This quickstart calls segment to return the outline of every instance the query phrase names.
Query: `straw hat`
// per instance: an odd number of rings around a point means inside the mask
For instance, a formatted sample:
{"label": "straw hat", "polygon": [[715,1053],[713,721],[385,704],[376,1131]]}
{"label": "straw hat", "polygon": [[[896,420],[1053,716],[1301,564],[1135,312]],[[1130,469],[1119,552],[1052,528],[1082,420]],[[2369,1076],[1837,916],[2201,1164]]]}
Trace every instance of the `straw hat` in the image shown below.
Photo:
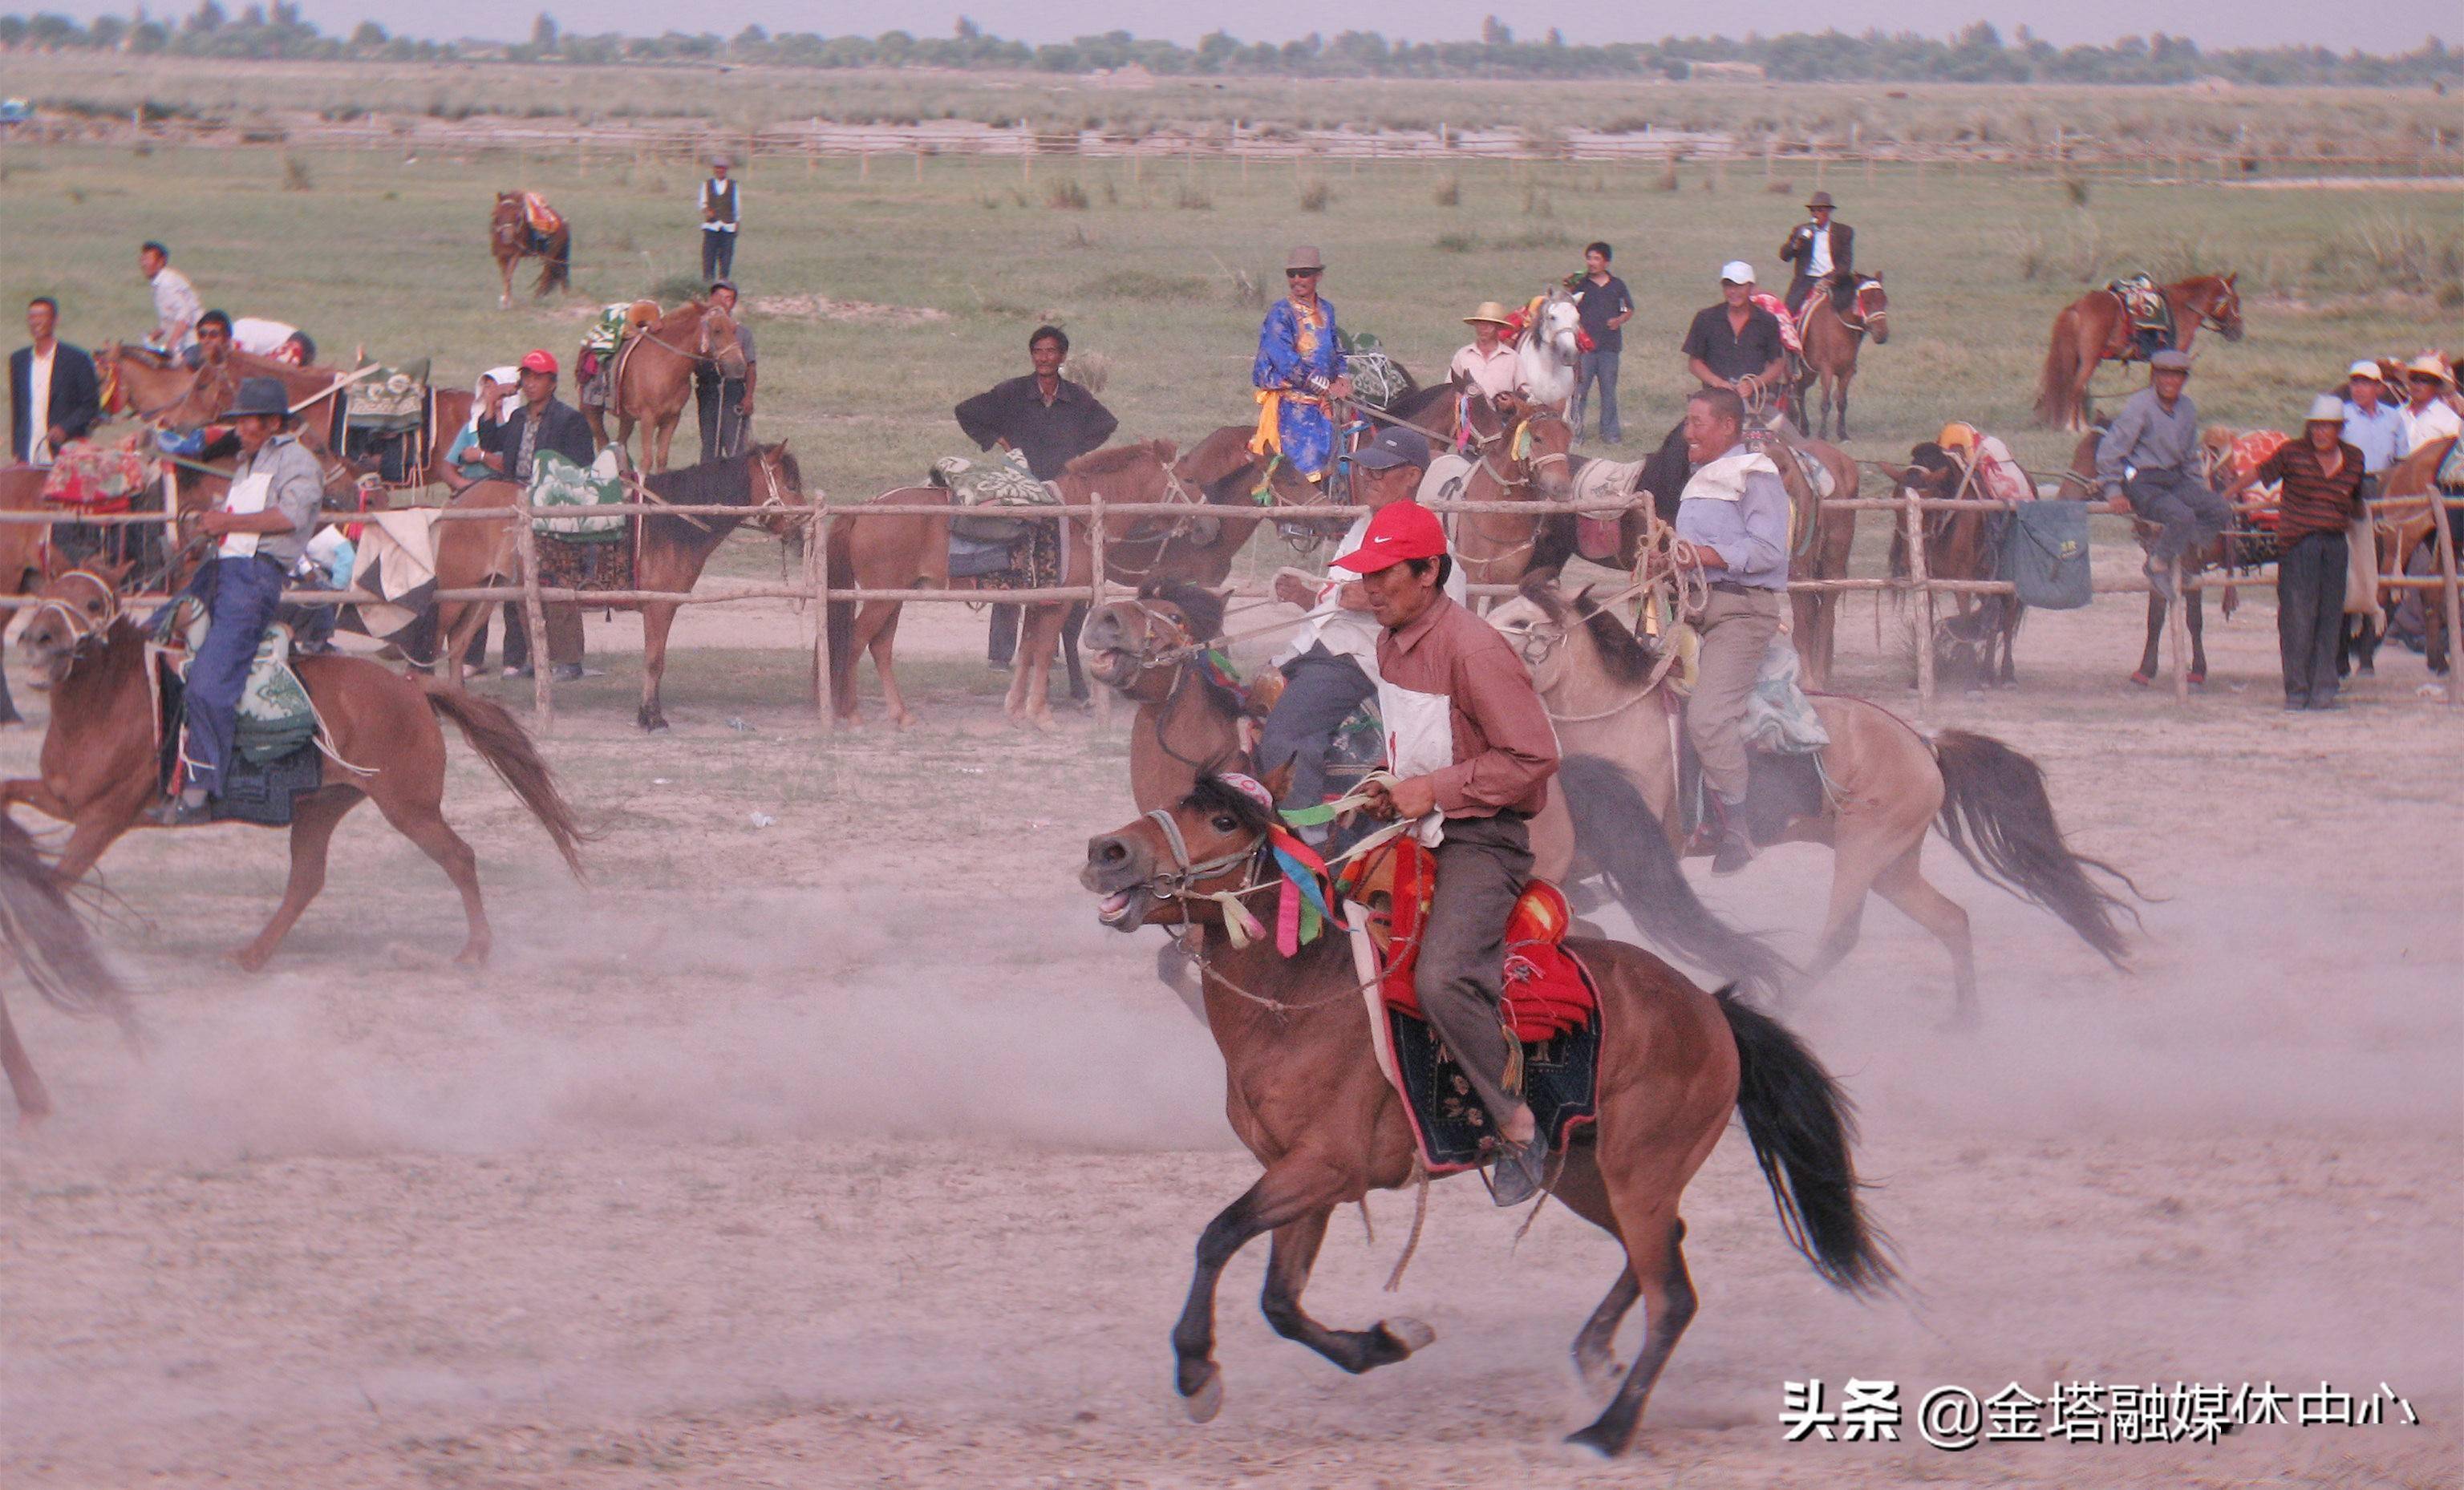
{"label": "straw hat", "polygon": [[2426,376],[2435,379],[2443,384],[2452,383],[2453,377],[2442,359],[2435,353],[2425,352],[2408,364],[2406,369],[2408,376]]}
{"label": "straw hat", "polygon": [[1463,318],[1465,324],[1490,323],[1505,327],[1512,325],[1512,315],[1500,301],[1486,300],[1480,303],[1475,313]]}
{"label": "straw hat", "polygon": [[2315,396],[2305,419],[2306,424],[2325,423],[2343,424],[2346,418],[2343,401],[2335,395],[2322,394]]}
{"label": "straw hat", "polygon": [[1325,266],[1319,249],[1313,245],[1300,245],[1294,247],[1287,255],[1286,270],[1287,274],[1296,271],[1322,271]]}
{"label": "straw hat", "polygon": [[2366,359],[2354,361],[2348,369],[2347,378],[2365,378],[2375,382],[2384,383],[2384,372],[2376,362]]}

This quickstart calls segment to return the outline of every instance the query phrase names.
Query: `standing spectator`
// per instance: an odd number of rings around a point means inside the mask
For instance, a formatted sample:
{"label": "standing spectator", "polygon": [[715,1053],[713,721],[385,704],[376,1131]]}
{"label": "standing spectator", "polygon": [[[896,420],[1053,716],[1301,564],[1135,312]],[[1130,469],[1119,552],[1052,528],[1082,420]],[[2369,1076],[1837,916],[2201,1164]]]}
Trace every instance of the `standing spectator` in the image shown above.
{"label": "standing spectator", "polygon": [[2425,352],[2406,368],[2410,400],[2399,413],[2404,432],[2398,458],[2407,457],[2439,440],[2464,436],[2464,421],[2444,396],[2453,382],[2439,356]]}
{"label": "standing spectator", "polygon": [[2386,399],[2382,371],[2376,362],[2365,359],[2354,361],[2348,372],[2347,393],[2343,403],[2343,440],[2363,453],[2365,471],[2374,476],[2383,472],[2399,458],[2404,426],[2399,410]]}
{"label": "standing spectator", "polygon": [[56,340],[57,302],[48,296],[32,298],[25,315],[32,344],[11,353],[9,364],[11,459],[28,466],[50,467],[61,446],[83,436],[99,416],[99,382],[95,365],[85,350]]}
{"label": "standing spectator", "polygon": [[[1061,374],[1069,347],[1068,338],[1058,326],[1038,326],[1030,335],[1030,373],[1005,381],[957,405],[955,413],[963,432],[982,449],[1000,445],[1023,455],[1032,475],[1045,482],[1056,479],[1069,461],[1102,447],[1117,428],[1117,419],[1089,389]],[[1021,618],[1020,606],[997,603],[992,607],[987,660],[996,668],[1008,668],[1015,653]],[[1083,698],[1083,682],[1074,677],[1078,636],[1087,606],[1074,604],[1066,619],[1061,643],[1073,667],[1072,699]]]}
{"label": "standing spectator", "polygon": [[[518,362],[520,405],[480,431],[481,463],[497,477],[527,487],[533,476],[537,452],[553,449],[586,471],[595,461],[594,441],[586,420],[577,409],[555,399],[560,370],[556,358],[544,349],[533,349]],[[579,608],[570,603],[546,607],[545,627],[555,679],[573,682],[583,677],[583,638]],[[505,676],[518,676],[530,672],[527,631],[510,602],[506,603]]]}
{"label": "standing spectator", "polygon": [[1473,330],[1474,341],[1458,349],[1449,365],[1449,379],[1459,375],[1466,379],[1473,392],[1492,402],[1500,396],[1523,391],[1518,354],[1503,334],[1512,325],[1508,313],[1501,301],[1483,301],[1472,316],[1463,318]]}
{"label": "standing spectator", "polygon": [[1617,402],[1617,385],[1623,326],[1634,313],[1634,303],[1625,282],[1609,272],[1613,249],[1606,241],[1595,241],[1585,250],[1586,271],[1572,286],[1582,326],[1592,341],[1592,349],[1581,353],[1570,420],[1576,439],[1580,437],[1588,393],[1595,386],[1599,397],[1598,437],[1608,445],[1621,445],[1621,426]]}
{"label": "standing spectator", "polygon": [[729,176],[732,162],[721,154],[711,162],[712,176],[699,185],[698,203],[702,217],[702,276],[705,281],[722,281],[731,278],[739,225],[740,185]]}
{"label": "standing spectator", "polygon": [[2343,403],[2332,395],[2320,395],[2309,411],[2303,440],[2288,441],[2255,470],[2241,474],[2224,494],[2232,499],[2255,484],[2281,483],[2277,530],[2279,548],[2277,593],[2279,645],[2287,712],[2338,709],[2336,656],[2342,629],[2348,569],[2347,527],[2363,514],[2364,455],[2343,437],[2345,418]]}
{"label": "standing spectator", "polygon": [[2137,515],[2162,528],[2143,569],[2157,592],[2178,601],[2173,566],[2186,551],[2219,537],[2230,516],[2228,503],[2200,476],[2198,454],[2200,432],[2195,405],[2186,395],[2191,358],[2168,347],[2151,358],[2150,385],[2131,395],[2101,438],[2097,456],[2098,486],[2108,499],[2123,498]]}
{"label": "standing spectator", "polygon": [[192,284],[183,273],[169,266],[169,250],[160,241],[149,241],[142,245],[139,257],[141,272],[150,283],[158,322],[148,344],[159,352],[185,359],[195,344],[195,327],[205,309]]}
{"label": "standing spectator", "polygon": [[1832,292],[1835,307],[1844,317],[1852,313],[1854,293],[1854,230],[1846,224],[1833,222],[1834,201],[1827,191],[1816,191],[1807,205],[1812,220],[1795,228],[1780,249],[1781,260],[1794,264],[1794,274],[1784,301],[1792,316],[1801,318],[1803,306],[1814,286],[1826,275],[1833,275]]}
{"label": "standing spectator", "polygon": [[1776,318],[1752,301],[1756,274],[1745,261],[1730,261],[1721,269],[1722,301],[1696,314],[1681,349],[1691,372],[1705,387],[1727,389],[1746,399],[1754,398],[1756,389],[1780,385],[1786,352]]}
{"label": "standing spectator", "polygon": [[[693,376],[703,462],[740,455],[750,443],[750,427],[758,372],[754,333],[739,321],[736,329],[743,360],[743,377],[727,377],[715,362],[696,363]],[[735,318],[739,297],[734,284],[721,280],[710,285],[709,302]]]}

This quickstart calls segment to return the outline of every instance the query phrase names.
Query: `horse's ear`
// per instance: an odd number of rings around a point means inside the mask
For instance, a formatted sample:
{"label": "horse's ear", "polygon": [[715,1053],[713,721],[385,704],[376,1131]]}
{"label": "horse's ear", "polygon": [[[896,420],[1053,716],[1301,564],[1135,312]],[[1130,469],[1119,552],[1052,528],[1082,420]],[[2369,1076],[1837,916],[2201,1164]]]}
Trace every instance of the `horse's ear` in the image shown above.
{"label": "horse's ear", "polygon": [[2234,285],[2237,280],[2237,270],[2229,273],[2225,277],[2225,282],[2229,287]]}
{"label": "horse's ear", "polygon": [[1180,477],[1203,491],[1252,466],[1257,459],[1246,447],[1250,431],[1241,427],[1225,427],[1207,437],[1182,458],[1177,472]]}
{"label": "horse's ear", "polygon": [[1278,802],[1287,797],[1297,764],[1297,756],[1268,773],[1262,783]]}
{"label": "horse's ear", "polygon": [[1168,468],[1172,466],[1177,458],[1177,450],[1174,442],[1165,438],[1156,438],[1150,442],[1150,449],[1155,459],[1160,464]]}

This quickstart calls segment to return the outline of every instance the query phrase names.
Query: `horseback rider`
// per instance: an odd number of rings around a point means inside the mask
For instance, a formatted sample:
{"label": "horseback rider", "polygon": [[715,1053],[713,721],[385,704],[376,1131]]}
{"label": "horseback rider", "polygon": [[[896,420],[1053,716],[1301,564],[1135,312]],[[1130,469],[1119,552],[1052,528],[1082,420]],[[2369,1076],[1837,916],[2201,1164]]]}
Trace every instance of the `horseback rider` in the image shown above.
{"label": "horseback rider", "polygon": [[1274,452],[1312,486],[1321,482],[1333,457],[1334,429],[1332,407],[1352,395],[1334,307],[1317,293],[1324,269],[1322,256],[1314,246],[1299,245],[1287,256],[1287,296],[1270,306],[1263,321],[1252,377],[1261,415],[1250,448],[1257,454]]}
{"label": "horseback rider", "polygon": [[1782,384],[1787,351],[1776,318],[1754,303],[1755,272],[1745,261],[1729,261],[1721,270],[1722,303],[1705,308],[1694,317],[1682,347],[1691,372],[1704,387],[1729,390],[1746,400]]}
{"label": "horseback rider", "polygon": [[[579,410],[555,399],[561,368],[554,355],[542,348],[534,348],[518,362],[520,405],[479,432],[480,462],[498,477],[527,488],[533,477],[537,452],[551,449],[587,471],[597,457],[589,426]],[[579,610],[566,603],[546,608],[545,619],[553,676],[560,681],[579,681],[583,675],[583,640]],[[505,676],[519,676],[530,671],[527,630],[510,601],[506,605]]]}
{"label": "horseback rider", "polygon": [[1529,820],[1542,808],[1560,758],[1555,734],[1523,663],[1502,635],[1443,591],[1454,567],[1438,516],[1413,499],[1391,501],[1370,519],[1357,546],[1332,563],[1361,576],[1362,594],[1382,630],[1376,642],[1378,690],[1393,777],[1369,786],[1371,815],[1411,821],[1436,858],[1435,886],[1415,973],[1415,991],[1430,1024],[1483,1102],[1500,1142],[1493,1189],[1499,1205],[1518,1204],[1544,1185],[1548,1137],[1509,1083],[1514,1054],[1500,1021],[1507,923],[1531,870]]}
{"label": "horseback rider", "polygon": [[149,282],[158,322],[147,342],[154,350],[182,359],[195,346],[194,328],[204,310],[194,286],[183,273],[170,267],[168,247],[158,241],[148,241],[141,247],[139,257],[141,272]]}
{"label": "horseback rider", "polygon": [[1784,299],[1791,316],[1801,318],[1804,305],[1815,285],[1832,275],[1830,290],[1836,311],[1844,318],[1853,313],[1855,288],[1853,227],[1833,221],[1834,200],[1827,191],[1816,191],[1806,205],[1812,219],[1796,227],[1778,252],[1781,260],[1794,264],[1794,274]]}
{"label": "horseback rider", "polygon": [[[1070,461],[1101,448],[1118,428],[1118,419],[1084,385],[1062,375],[1071,343],[1061,327],[1045,324],[1030,333],[1030,373],[1007,380],[957,405],[954,414],[965,435],[985,450],[999,445],[1023,456],[1036,480],[1056,481]],[[1015,651],[1023,614],[1019,604],[994,603],[988,638],[988,663],[999,669],[1010,667]],[[1073,659],[1088,606],[1082,603],[1073,605],[1065,620],[1061,644]],[[1073,677],[1072,699],[1088,698],[1084,684]]]}
{"label": "horseback rider", "polygon": [[1681,498],[1675,525],[1678,536],[1691,544],[1711,583],[1696,625],[1700,638],[1695,687],[1686,707],[1686,729],[1701,762],[1717,844],[1712,872],[1724,876],[1744,869],[1755,854],[1743,811],[1750,777],[1741,725],[1782,615],[1788,581],[1790,503],[1772,460],[1744,444],[1745,408],[1733,390],[1707,387],[1689,394],[1683,428],[1693,471]]}
{"label": "horseback rider", "polygon": [[[1287,682],[1262,728],[1255,756],[1260,776],[1268,776],[1289,761],[1294,769],[1284,805],[1294,809],[1319,805],[1327,797],[1326,758],[1339,727],[1363,702],[1376,694],[1378,628],[1362,583],[1336,573],[1323,581],[1288,568],[1274,578],[1276,597],[1307,610],[1299,631],[1273,661]],[[1374,511],[1356,519],[1334,548],[1337,560],[1360,548],[1376,512],[1416,493],[1432,457],[1427,438],[1414,430],[1391,427],[1352,457],[1351,496]],[[1467,581],[1460,566],[1451,567],[1445,593],[1459,604],[1467,603]],[[1323,842],[1327,830],[1321,824],[1299,830],[1311,843]]]}
{"label": "horseback rider", "polygon": [[214,559],[199,566],[183,592],[207,606],[211,627],[187,666],[177,792],[148,812],[156,825],[179,826],[210,821],[209,799],[219,792],[234,755],[238,704],[262,634],[275,618],[286,575],[304,554],[322,501],[322,477],[316,457],[291,432],[287,394],[279,381],[271,378],[243,379],[229,412],[241,449],[223,506],[198,515],[198,531],[221,539]]}
{"label": "horseback rider", "polygon": [[2230,520],[2230,505],[2211,488],[2199,471],[2200,429],[2196,408],[2185,392],[2192,362],[2188,354],[2167,347],[2150,358],[2150,385],[2131,395],[2100,440],[2096,462],[2099,487],[2108,500],[2123,499],[2138,516],[2162,527],[2143,570],[2159,594],[2178,600],[2173,575],[2176,562],[2187,550],[2216,540]]}
{"label": "horseback rider", "polygon": [[1483,301],[1473,315],[1463,318],[1473,329],[1474,340],[1457,350],[1449,365],[1449,378],[1461,376],[1469,382],[1472,391],[1493,402],[1501,396],[1521,394],[1525,388],[1517,350],[1505,337],[1514,324],[1510,314],[1500,301]]}
{"label": "horseback rider", "polygon": [[2409,401],[2398,412],[2402,425],[2402,448],[2399,456],[2409,456],[2438,441],[2464,435],[2464,420],[2445,396],[2453,386],[2453,378],[2437,354],[2425,352],[2406,366]]}
{"label": "horseback rider", "polygon": [[233,345],[233,324],[228,314],[220,309],[209,309],[199,318],[194,328],[195,341],[184,359],[190,367],[200,369],[219,368],[225,363]]}

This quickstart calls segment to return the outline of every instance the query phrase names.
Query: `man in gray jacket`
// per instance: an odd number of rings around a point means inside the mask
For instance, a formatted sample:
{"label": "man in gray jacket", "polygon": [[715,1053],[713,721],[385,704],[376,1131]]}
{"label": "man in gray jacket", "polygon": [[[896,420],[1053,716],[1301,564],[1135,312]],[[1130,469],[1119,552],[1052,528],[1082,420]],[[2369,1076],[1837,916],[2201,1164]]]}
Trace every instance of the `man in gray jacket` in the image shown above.
{"label": "man in gray jacket", "polygon": [[2216,540],[2230,520],[2230,504],[2208,485],[2198,469],[2200,427],[2194,404],[2185,394],[2191,361],[2187,354],[2167,348],[2151,358],[2150,386],[2132,395],[2103,435],[2097,455],[2098,485],[2108,500],[2121,496],[2138,516],[2162,526],[2144,571],[2160,593],[2175,598],[2174,563],[2188,549]]}

